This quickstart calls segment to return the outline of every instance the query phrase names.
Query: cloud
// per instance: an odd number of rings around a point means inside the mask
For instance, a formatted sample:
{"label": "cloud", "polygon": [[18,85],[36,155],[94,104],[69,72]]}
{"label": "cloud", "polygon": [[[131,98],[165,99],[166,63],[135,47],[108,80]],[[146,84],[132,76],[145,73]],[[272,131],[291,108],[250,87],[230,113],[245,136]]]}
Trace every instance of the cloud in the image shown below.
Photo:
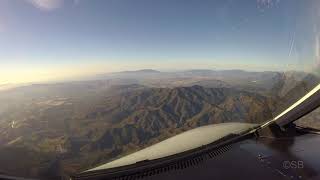
{"label": "cloud", "polygon": [[63,0],[25,0],[30,3],[37,8],[42,9],[40,10],[50,11],[58,8],[62,6],[63,4]]}

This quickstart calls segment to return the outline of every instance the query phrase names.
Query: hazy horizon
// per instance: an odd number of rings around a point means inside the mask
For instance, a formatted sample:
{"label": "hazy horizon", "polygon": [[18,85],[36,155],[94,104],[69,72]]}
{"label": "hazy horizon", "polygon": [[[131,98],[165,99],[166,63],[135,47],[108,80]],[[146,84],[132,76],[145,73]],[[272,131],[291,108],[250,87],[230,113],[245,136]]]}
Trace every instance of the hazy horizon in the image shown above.
{"label": "hazy horizon", "polygon": [[38,67],[27,68],[19,66],[15,68],[9,68],[3,69],[0,73],[0,84],[6,84],[23,83],[45,81],[56,81],[81,78],[84,77],[92,76],[106,73],[110,73],[126,71],[134,71],[146,69],[151,69],[161,71],[181,71],[197,69],[222,70],[233,70],[256,71],[288,71],[293,70],[302,71],[296,68],[284,67],[267,68],[251,65],[234,66],[218,65],[211,66],[206,64],[200,65],[192,65],[184,64],[182,68],[175,67],[168,64],[168,67],[164,66],[140,66],[135,67],[119,66],[97,65],[86,65],[88,66],[80,65],[76,65],[60,67],[54,67],[44,68],[40,66]]}
{"label": "hazy horizon", "polygon": [[136,69],[123,69],[115,71],[101,71],[100,73],[96,73],[84,75],[66,77],[54,79],[36,80],[33,81],[11,82],[0,83],[0,91],[4,89],[10,88],[23,85],[38,84],[36,83],[43,84],[50,83],[54,83],[71,82],[84,81],[101,80],[101,75],[107,77],[108,75],[112,75],[114,73],[137,72],[146,70],[157,71],[163,73],[177,73],[182,72],[203,70],[216,71],[234,71],[257,72],[284,72],[282,73],[291,72],[295,72],[314,73],[312,74],[317,75],[316,73],[308,71],[304,71],[291,69],[291,70],[288,69],[284,71],[282,70],[258,70],[256,69],[252,70],[237,68],[197,68],[175,69],[166,69],[146,68],[141,68]]}

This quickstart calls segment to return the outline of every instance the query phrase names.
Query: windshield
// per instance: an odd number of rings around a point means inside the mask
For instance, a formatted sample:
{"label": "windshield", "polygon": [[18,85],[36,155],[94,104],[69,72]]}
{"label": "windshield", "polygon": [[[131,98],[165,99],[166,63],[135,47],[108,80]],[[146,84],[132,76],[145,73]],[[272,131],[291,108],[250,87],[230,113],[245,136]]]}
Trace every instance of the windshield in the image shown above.
{"label": "windshield", "polygon": [[[320,2],[316,0],[303,1],[299,0],[205,0],[201,1],[191,0],[60,0],[0,0],[0,175],[47,179],[57,179],[66,178],[75,173],[90,169],[161,142],[190,130],[206,133],[206,125],[217,127],[226,126],[220,123],[234,123],[231,130],[240,131],[247,123],[249,128],[273,119],[305,95],[320,83]],[[306,122],[309,126],[320,125],[316,120]],[[190,149],[195,144],[181,143]],[[316,110],[312,116],[318,117],[320,112]],[[162,154],[172,150],[170,146]]]}

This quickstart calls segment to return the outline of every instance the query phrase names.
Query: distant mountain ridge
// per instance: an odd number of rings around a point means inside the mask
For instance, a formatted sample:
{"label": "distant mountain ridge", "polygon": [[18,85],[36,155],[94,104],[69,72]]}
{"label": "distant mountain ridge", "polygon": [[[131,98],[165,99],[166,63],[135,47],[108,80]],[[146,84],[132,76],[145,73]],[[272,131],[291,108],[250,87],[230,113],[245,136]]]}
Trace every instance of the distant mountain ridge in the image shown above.
{"label": "distant mountain ridge", "polygon": [[150,69],[140,69],[142,70],[131,71],[127,71],[115,72],[118,73],[161,73],[161,72],[156,70]]}

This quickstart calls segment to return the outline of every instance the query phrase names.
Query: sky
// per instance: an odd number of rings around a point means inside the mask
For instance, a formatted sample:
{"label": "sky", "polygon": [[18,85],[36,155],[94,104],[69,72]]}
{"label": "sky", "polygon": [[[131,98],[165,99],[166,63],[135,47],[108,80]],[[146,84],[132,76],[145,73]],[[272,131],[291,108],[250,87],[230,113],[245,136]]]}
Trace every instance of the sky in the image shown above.
{"label": "sky", "polygon": [[320,48],[319,43],[320,33],[320,2],[315,0],[200,0],[54,0],[0,0],[0,84],[58,80],[116,71],[143,69],[172,70],[195,69],[239,69],[259,71],[272,70],[280,71],[289,70],[309,70],[320,64]]}

